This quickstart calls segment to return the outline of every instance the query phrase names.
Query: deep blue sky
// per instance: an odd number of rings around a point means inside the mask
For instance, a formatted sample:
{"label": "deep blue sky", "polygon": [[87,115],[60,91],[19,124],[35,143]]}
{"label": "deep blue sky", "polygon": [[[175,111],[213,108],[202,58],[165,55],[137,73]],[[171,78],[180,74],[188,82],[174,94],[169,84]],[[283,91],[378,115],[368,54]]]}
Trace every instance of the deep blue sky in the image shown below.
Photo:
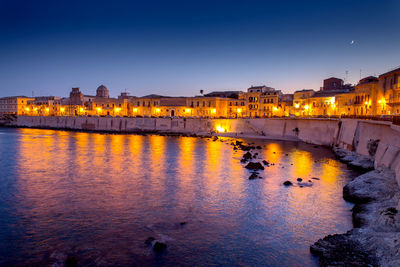
{"label": "deep blue sky", "polygon": [[141,96],[151,93],[170,95],[195,95],[201,88],[208,92],[214,90],[244,90],[250,86],[264,84],[288,92],[304,88],[319,89],[323,79],[332,76],[345,78],[345,71],[349,71],[348,82],[355,83],[360,79],[360,68],[363,76],[383,73],[400,65],[400,1],[392,0],[372,1],[368,0],[330,1],[175,1],[82,1],[0,0],[0,95],[34,95],[53,95],[66,96],[72,87],[80,87],[85,94],[94,94],[98,85],[105,84],[113,97],[126,89],[133,95]]}

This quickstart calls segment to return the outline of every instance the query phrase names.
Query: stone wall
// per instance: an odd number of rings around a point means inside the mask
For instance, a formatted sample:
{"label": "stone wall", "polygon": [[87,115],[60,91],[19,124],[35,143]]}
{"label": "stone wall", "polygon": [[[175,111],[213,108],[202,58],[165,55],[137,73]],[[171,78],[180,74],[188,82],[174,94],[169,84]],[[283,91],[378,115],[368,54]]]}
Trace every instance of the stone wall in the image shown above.
{"label": "stone wall", "polygon": [[[313,144],[329,146],[337,145],[348,150],[354,151],[360,154],[372,157],[375,161],[375,167],[386,166],[395,172],[398,183],[400,184],[400,127],[387,122],[370,121],[351,119],[314,119],[292,118],[274,118],[266,119],[262,118],[242,119],[211,119],[181,118],[126,118],[104,117],[50,117],[19,116],[11,125],[23,127],[82,130],[120,132],[153,132],[176,133],[207,135],[217,135],[235,137],[252,137],[269,139],[301,141]],[[216,133],[217,128],[224,129],[224,133]],[[373,149],[374,142],[377,147]]]}

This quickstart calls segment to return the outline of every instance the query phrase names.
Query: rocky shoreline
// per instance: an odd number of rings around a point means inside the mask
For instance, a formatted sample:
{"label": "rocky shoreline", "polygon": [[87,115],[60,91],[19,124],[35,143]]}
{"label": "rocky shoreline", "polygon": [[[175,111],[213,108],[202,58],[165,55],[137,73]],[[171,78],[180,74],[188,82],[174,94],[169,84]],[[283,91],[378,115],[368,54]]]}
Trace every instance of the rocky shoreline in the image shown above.
{"label": "rocky shoreline", "polygon": [[394,173],[389,169],[382,167],[373,170],[373,160],[367,157],[339,148],[334,148],[334,152],[339,160],[348,164],[349,167],[355,168],[366,172],[348,183],[343,189],[343,196],[345,200],[356,204],[352,210],[353,226],[354,228],[346,233],[340,234],[329,235],[324,238],[317,241],[310,249],[313,254],[319,256],[319,262],[321,266],[400,266],[400,215],[398,211],[398,205],[400,198],[400,191]]}

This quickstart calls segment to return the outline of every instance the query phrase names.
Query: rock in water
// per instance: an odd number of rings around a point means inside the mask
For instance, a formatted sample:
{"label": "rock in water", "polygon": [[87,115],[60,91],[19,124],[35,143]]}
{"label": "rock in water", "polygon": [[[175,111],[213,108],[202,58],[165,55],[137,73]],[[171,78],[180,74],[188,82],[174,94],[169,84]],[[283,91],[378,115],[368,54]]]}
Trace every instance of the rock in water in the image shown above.
{"label": "rock in water", "polygon": [[303,179],[301,178],[297,178],[298,183],[299,182],[302,182]]}
{"label": "rock in water", "polygon": [[245,168],[253,170],[264,170],[264,169],[263,165],[259,162],[249,162],[245,167]]}
{"label": "rock in water", "polygon": [[286,181],[282,184],[284,185],[287,186],[291,186],[294,184],[290,181]]}
{"label": "rock in water", "polygon": [[153,250],[157,252],[160,252],[164,250],[165,248],[166,250],[167,245],[164,243],[160,241],[156,240],[153,243]]}
{"label": "rock in water", "polygon": [[263,160],[262,163],[267,166],[269,165],[269,162],[265,160]]}
{"label": "rock in water", "polygon": [[248,160],[252,158],[252,154],[250,152],[246,152],[243,156],[242,159],[244,160]]}
{"label": "rock in water", "polygon": [[259,178],[258,177],[258,173],[254,172],[253,172],[248,179],[251,180]]}

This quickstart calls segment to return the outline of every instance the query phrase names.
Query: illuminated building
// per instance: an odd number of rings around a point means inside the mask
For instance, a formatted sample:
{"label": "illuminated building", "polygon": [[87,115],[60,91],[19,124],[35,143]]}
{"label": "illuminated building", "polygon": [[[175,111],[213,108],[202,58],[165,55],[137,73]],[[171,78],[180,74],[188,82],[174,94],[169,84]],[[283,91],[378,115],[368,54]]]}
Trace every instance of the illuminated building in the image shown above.
{"label": "illuminated building", "polygon": [[27,115],[30,111],[28,107],[27,108],[28,101],[33,100],[35,99],[33,98],[22,96],[15,96],[13,97],[4,97],[0,98],[0,115],[10,114],[19,115]]}
{"label": "illuminated building", "polygon": [[399,79],[400,73],[400,67],[380,75],[378,79],[379,89],[381,94],[377,96],[378,101],[378,105],[377,109],[380,110],[380,114],[395,115],[400,115],[400,83]]}

